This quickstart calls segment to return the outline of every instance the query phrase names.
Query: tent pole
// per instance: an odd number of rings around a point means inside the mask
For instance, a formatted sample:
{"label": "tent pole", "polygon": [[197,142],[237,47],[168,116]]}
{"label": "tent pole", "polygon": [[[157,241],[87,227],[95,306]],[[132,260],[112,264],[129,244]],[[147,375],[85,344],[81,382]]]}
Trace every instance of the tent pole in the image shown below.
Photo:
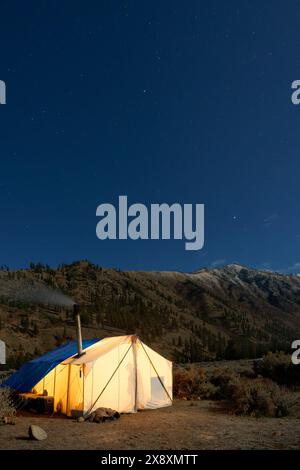
{"label": "tent pole", "polygon": [[66,413],[68,417],[69,405],[69,400],[70,388],[70,384],[71,368],[71,364],[69,364],[68,367],[68,380],[67,391],[67,395],[66,412]]}
{"label": "tent pole", "polygon": [[133,355],[134,367],[135,384],[134,401],[134,410],[136,413],[137,409],[137,400],[138,386],[138,382],[137,363],[137,342],[138,338],[137,335],[133,335],[132,338]]}
{"label": "tent pole", "polygon": [[165,391],[167,395],[171,402],[172,403],[173,401],[169,393],[161,379],[156,368],[146,350],[142,342],[141,341],[141,345],[146,355],[150,362],[150,363],[154,370],[161,385]]}
{"label": "tent pole", "polygon": [[54,378],[53,393],[53,397],[54,401],[53,406],[55,411],[55,400],[56,384],[56,373],[57,365],[54,370]]}
{"label": "tent pole", "polygon": [[82,365],[83,381],[83,394],[82,392],[83,398],[83,402],[82,415],[84,415],[84,410],[85,394],[85,364]]}
{"label": "tent pole", "polygon": [[121,360],[111,376],[108,381],[104,387],[101,391],[97,398],[93,403],[88,410],[84,415],[84,417],[88,416],[91,411],[98,401],[116,373],[123,362],[128,353],[132,347],[132,342]]}

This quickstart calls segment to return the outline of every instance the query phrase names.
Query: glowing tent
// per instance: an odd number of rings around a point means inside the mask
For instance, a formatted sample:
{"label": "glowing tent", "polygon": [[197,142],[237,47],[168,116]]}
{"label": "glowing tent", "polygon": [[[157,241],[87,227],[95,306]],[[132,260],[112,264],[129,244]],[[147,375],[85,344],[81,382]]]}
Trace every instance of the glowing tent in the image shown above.
{"label": "glowing tent", "polygon": [[122,412],[132,412],[142,409],[152,409],[172,405],[172,363],[147,346],[135,336],[119,336],[104,339],[96,342],[88,341],[83,342],[84,351],[81,356],[76,355],[76,342],[69,343],[37,359],[26,364],[6,381],[5,385],[22,392],[32,392],[41,395],[46,394],[54,398],[54,411],[60,411],[68,416],[80,412],[85,415],[100,407],[107,407]]}

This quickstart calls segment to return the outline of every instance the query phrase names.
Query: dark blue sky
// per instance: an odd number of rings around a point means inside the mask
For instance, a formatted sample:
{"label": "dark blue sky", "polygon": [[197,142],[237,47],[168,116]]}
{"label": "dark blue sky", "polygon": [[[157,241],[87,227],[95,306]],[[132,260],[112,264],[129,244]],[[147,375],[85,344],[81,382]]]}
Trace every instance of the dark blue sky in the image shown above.
{"label": "dark blue sky", "polygon": [[[156,269],[192,271],[201,267],[233,262],[293,272],[300,270],[300,154],[299,149],[300,107],[291,104],[291,82],[300,78],[300,3],[296,1],[192,1],[32,1],[2,0],[0,6],[0,78],[7,84],[7,105],[0,107],[0,171],[1,256],[0,263],[15,267],[27,266],[30,261],[41,261],[51,265],[86,258],[101,265],[132,269]],[[96,238],[96,207],[103,202],[116,202],[120,194],[128,195],[129,202],[205,203],[205,245],[202,251],[186,252],[182,241],[101,241]]]}

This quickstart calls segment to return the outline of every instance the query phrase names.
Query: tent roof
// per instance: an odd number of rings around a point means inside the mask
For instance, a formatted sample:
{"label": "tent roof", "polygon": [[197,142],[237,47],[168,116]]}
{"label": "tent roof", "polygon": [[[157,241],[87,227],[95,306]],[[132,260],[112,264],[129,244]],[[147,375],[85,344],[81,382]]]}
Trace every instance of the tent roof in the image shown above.
{"label": "tent roof", "polygon": [[[3,386],[11,388],[21,392],[28,392],[47,374],[59,364],[77,353],[77,341],[69,341],[61,346],[31,361],[26,363],[15,373],[6,380],[2,385]],[[83,340],[83,349],[87,349],[100,340],[98,339]]]}
{"label": "tent roof", "polygon": [[62,362],[65,364],[70,364],[75,365],[86,364],[95,361],[98,357],[103,355],[113,349],[120,344],[126,344],[130,345],[132,341],[132,335],[125,335],[127,336],[122,336],[108,337],[103,339],[89,348],[83,356],[77,357],[70,357]]}

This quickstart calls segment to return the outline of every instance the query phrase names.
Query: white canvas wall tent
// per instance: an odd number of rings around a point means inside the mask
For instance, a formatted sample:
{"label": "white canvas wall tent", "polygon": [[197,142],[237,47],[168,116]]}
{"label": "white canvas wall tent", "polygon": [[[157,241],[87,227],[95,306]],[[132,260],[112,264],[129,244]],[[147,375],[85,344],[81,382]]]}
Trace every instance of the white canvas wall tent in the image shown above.
{"label": "white canvas wall tent", "polygon": [[[99,407],[111,408],[119,412],[128,413],[143,409],[152,409],[172,405],[172,363],[146,345],[135,335],[106,338],[85,347],[84,354],[79,357],[75,354],[70,355],[58,363],[33,385],[32,379],[30,390],[20,390],[40,394],[46,394],[54,398],[54,410],[70,416],[75,412],[87,415]],[[12,376],[7,385],[17,389],[19,381]],[[27,372],[25,366],[23,374]]]}

